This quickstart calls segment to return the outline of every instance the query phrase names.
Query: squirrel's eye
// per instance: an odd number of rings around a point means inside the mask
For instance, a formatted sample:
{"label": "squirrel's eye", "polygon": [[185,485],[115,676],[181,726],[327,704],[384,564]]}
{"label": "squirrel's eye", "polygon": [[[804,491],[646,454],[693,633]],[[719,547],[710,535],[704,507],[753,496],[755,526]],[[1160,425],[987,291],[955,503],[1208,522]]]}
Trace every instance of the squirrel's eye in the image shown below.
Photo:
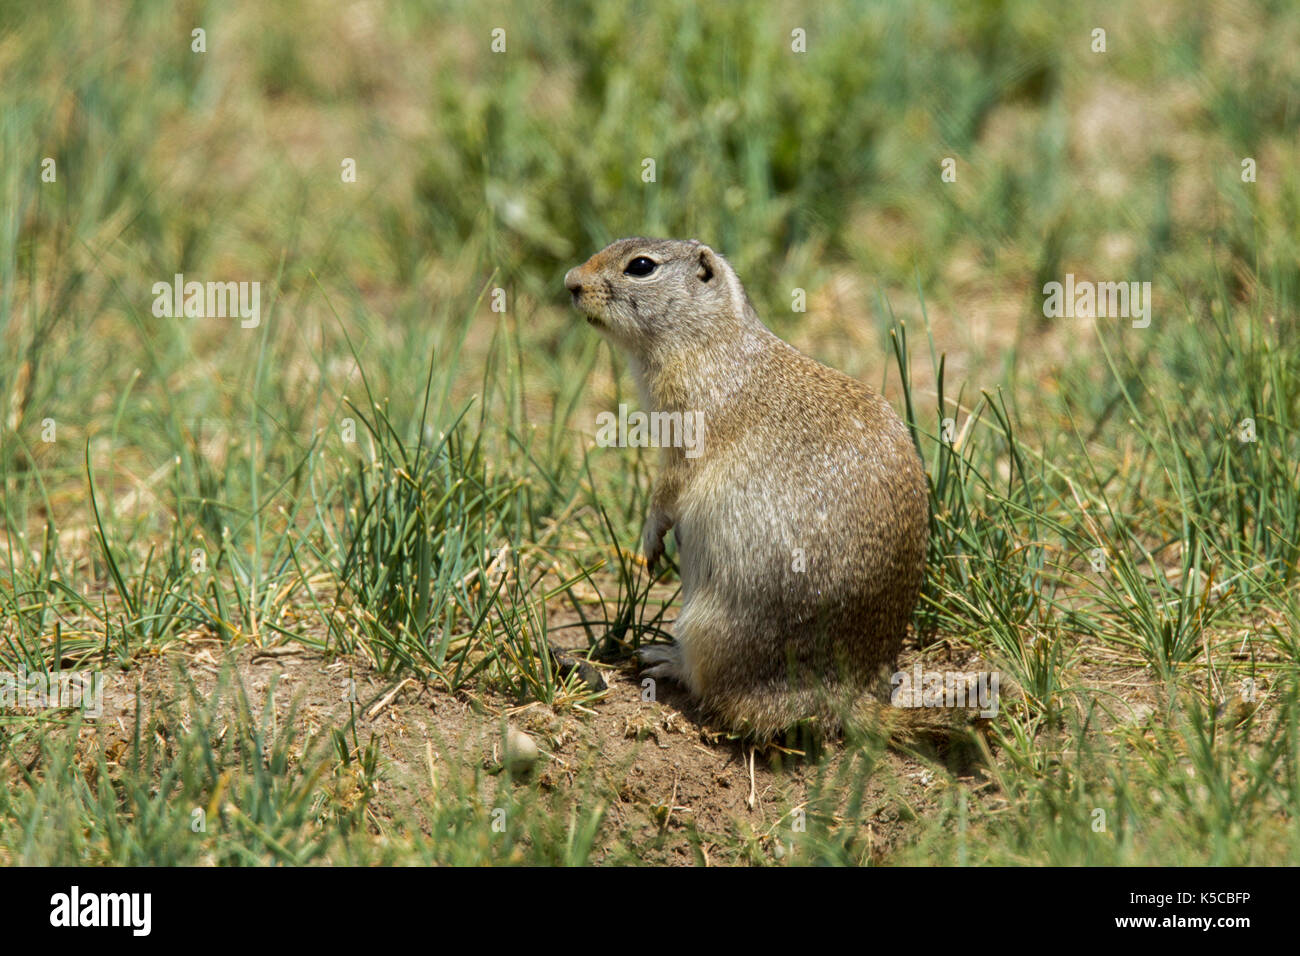
{"label": "squirrel's eye", "polygon": [[653,272],[657,265],[654,261],[644,256],[640,256],[635,258],[629,262],[624,271],[628,275],[642,277],[646,276]]}

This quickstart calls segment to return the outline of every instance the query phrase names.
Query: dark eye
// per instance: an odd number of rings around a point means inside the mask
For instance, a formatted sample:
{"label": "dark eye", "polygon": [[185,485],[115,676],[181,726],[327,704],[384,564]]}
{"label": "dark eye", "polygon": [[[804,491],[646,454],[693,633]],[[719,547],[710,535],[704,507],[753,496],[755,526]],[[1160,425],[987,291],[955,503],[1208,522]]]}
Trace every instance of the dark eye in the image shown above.
{"label": "dark eye", "polygon": [[628,275],[640,277],[646,276],[653,272],[657,267],[657,263],[647,257],[639,256],[630,261],[625,268],[624,272]]}

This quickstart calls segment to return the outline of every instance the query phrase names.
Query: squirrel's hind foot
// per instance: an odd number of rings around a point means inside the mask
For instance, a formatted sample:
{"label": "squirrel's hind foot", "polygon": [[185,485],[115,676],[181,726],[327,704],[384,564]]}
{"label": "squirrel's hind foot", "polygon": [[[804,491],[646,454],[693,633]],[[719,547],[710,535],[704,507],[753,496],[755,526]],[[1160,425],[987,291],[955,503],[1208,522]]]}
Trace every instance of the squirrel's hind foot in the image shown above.
{"label": "squirrel's hind foot", "polygon": [[643,674],[655,679],[666,678],[685,684],[685,675],[681,646],[675,642],[671,644],[654,645],[640,648],[636,654]]}

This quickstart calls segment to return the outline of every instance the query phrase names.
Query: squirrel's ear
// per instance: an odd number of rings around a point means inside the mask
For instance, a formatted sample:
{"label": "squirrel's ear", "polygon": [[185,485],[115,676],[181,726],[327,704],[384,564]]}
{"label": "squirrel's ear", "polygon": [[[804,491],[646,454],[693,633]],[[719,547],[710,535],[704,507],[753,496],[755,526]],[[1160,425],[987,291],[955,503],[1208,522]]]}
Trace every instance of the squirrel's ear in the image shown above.
{"label": "squirrel's ear", "polygon": [[715,253],[707,246],[701,245],[698,254],[698,264],[697,275],[701,281],[706,283],[710,281],[719,268]]}

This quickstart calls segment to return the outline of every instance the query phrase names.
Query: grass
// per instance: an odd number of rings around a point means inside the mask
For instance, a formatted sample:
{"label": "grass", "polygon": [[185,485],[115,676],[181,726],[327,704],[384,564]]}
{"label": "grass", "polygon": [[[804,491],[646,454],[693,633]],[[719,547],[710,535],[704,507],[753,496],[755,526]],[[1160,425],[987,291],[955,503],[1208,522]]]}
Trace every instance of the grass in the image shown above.
{"label": "grass", "polygon": [[[1171,3],[1122,12],[1103,4],[844,4],[812,12],[792,4],[571,3],[542,16],[523,4],[271,2],[255,5],[6,3],[0,19],[0,671],[102,670],[122,694],[150,673],[132,719],[112,728],[61,710],[0,712],[0,863],[687,862],[1246,864],[1300,862],[1297,692],[1300,552],[1300,182],[1296,12],[1283,4]],[[568,312],[560,276],[609,240],[627,234],[699,236],[730,257],[766,322],[807,353],[883,388],[907,418],[931,480],[929,577],[915,618],[919,659],[996,669],[1013,681],[978,775],[864,743],[776,768],[769,812],[722,819],[636,793],[624,775],[650,763],[570,748],[610,703],[551,650],[580,643],[605,662],[672,628],[676,568],[653,580],[634,556],[656,463],[649,452],[594,447],[595,414],[631,400],[625,364]],[[547,717],[548,772],[524,781],[442,745],[406,763],[365,713],[405,679],[492,722]],[[246,668],[201,687],[170,663],[209,645],[237,654],[284,644],[373,678],[380,690],[328,717],[285,709],[303,693],[249,688]],[[1064,277],[1153,282],[1153,323],[1045,318],[1041,287]],[[157,317],[151,288],[180,272],[188,279],[261,282],[261,321]],[[795,26],[807,31],[807,54],[790,50]],[[1089,48],[1096,26],[1107,29],[1107,53]]]}

